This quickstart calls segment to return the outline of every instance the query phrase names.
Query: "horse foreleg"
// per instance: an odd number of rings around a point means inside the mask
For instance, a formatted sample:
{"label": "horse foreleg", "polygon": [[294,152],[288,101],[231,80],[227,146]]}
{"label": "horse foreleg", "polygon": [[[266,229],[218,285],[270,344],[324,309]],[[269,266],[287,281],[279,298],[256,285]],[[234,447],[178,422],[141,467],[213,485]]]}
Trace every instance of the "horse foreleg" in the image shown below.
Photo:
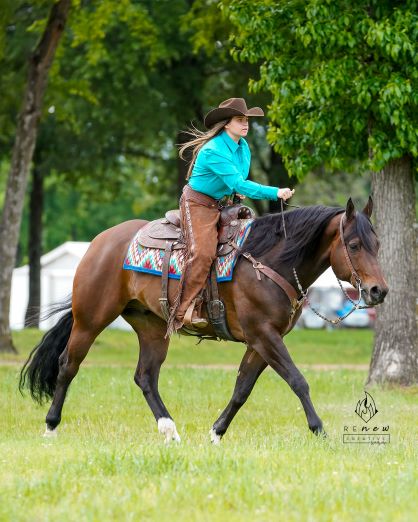
{"label": "horse foreleg", "polygon": [[180,437],[178,433],[174,422],[164,404],[159,393],[158,386],[159,375],[161,366],[166,359],[169,343],[169,338],[165,339],[166,323],[155,316],[142,321],[129,321],[135,330],[137,334],[140,346],[140,352],[139,359],[134,378],[135,383],[139,386],[157,422],[158,430],[165,438],[166,443],[173,441],[180,442]]}
{"label": "horse foreleg", "polygon": [[300,400],[307,418],[309,429],[317,435],[325,435],[323,428],[322,422],[316,412],[311,400],[307,381],[295,365],[284,343],[282,338],[275,328],[264,325],[263,330],[252,335],[252,340],[248,339],[250,345],[287,383]]}
{"label": "horse foreleg", "polygon": [[214,424],[210,432],[211,439],[212,443],[219,444],[222,437],[225,433],[234,417],[239,410],[244,404],[249,396],[259,376],[268,365],[260,356],[260,355],[248,347],[240,365],[234,391],[231,399],[228,405]]}

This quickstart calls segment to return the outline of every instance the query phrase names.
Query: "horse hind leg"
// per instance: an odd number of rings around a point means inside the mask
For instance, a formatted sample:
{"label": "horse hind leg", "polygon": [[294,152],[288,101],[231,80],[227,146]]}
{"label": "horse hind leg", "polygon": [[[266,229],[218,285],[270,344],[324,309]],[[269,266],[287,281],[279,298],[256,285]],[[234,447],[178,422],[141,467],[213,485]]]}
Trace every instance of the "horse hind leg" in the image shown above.
{"label": "horse hind leg", "polygon": [[169,413],[159,394],[158,385],[159,375],[161,366],[166,359],[169,343],[169,339],[165,339],[166,327],[166,323],[154,315],[141,316],[140,312],[137,316],[123,316],[131,325],[137,334],[140,347],[139,359],[135,373],[134,380],[141,390],[157,422],[158,430],[164,437],[167,444],[173,441],[180,442],[180,437],[177,431],[175,423]]}
{"label": "horse hind leg", "polygon": [[97,334],[89,330],[84,330],[75,322],[72,329],[71,334],[66,347],[59,358],[59,371],[52,403],[46,417],[46,430],[44,435],[48,437],[56,436],[57,432],[56,429],[60,422],[62,410],[68,389],[72,381],[78,372],[81,363],[87,354]]}

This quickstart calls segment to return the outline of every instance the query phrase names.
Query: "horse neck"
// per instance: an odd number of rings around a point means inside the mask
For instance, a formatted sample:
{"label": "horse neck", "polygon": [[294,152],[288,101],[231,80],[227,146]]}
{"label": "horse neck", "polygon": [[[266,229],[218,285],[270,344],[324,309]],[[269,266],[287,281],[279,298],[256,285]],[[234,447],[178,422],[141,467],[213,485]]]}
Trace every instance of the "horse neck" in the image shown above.
{"label": "horse neck", "polygon": [[283,248],[285,240],[281,242],[264,256],[262,261],[283,276],[294,286],[296,285],[293,270],[295,268],[300,282],[303,288],[308,288],[325,270],[331,266],[330,258],[332,249],[336,241],[339,241],[339,224],[341,217],[341,213],[331,218],[322,235],[317,248],[314,253],[301,259],[294,267],[287,264],[283,264],[278,261],[280,252]]}

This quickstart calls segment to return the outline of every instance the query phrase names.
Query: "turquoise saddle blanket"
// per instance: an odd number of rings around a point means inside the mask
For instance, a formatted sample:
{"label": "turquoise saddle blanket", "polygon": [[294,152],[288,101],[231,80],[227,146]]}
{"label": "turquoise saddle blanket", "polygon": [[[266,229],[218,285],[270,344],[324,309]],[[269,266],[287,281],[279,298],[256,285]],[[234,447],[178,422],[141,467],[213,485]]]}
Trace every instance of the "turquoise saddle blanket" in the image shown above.
{"label": "turquoise saddle blanket", "polygon": [[[126,257],[124,261],[123,268],[127,270],[131,270],[161,276],[164,256],[165,254],[164,250],[160,249],[145,247],[138,242],[139,231],[130,243]],[[223,256],[218,256],[216,260],[216,266],[217,282],[223,282],[232,280],[234,268],[237,260],[237,252],[235,250]],[[170,260],[168,277],[174,279],[180,279],[184,265],[184,255],[185,249],[179,249],[172,252]],[[243,219],[241,223],[236,242],[239,247],[243,244],[249,233],[253,219]]]}

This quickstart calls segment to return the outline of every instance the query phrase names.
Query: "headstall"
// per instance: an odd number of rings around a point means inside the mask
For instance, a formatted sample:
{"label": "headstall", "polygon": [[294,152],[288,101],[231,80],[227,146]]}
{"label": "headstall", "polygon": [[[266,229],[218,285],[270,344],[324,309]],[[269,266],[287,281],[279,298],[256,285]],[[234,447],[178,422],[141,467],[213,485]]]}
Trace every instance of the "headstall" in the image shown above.
{"label": "headstall", "polygon": [[[354,288],[358,289],[358,297],[356,301],[351,298],[343,287],[341,281],[336,277],[339,285],[343,293],[347,299],[353,306],[345,315],[336,319],[329,319],[323,315],[311,305],[308,296],[308,289],[304,291],[301,285],[295,268],[293,266],[293,272],[298,289],[300,293],[300,298],[291,284],[285,278],[269,267],[264,265],[251,256],[248,252],[242,253],[243,257],[250,261],[257,274],[257,279],[261,280],[260,272],[265,275],[283,289],[292,305],[291,320],[304,301],[306,301],[310,309],[317,315],[324,320],[334,325],[338,324],[356,310],[361,309],[369,308],[369,306],[360,305],[362,288],[362,282],[351,261],[344,238],[344,225],[346,221],[346,213],[344,212],[341,217],[339,227],[340,238],[342,245],[345,258],[351,273],[350,281]],[[287,239],[283,209],[283,199],[281,209],[284,234],[285,238]]]}

